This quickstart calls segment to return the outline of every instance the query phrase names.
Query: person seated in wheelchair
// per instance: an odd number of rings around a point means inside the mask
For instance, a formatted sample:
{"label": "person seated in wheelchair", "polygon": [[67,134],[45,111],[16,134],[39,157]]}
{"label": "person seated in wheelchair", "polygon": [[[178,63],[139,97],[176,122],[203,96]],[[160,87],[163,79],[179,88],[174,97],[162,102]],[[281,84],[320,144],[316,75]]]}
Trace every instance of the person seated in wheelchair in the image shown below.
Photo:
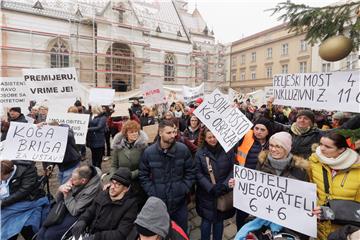
{"label": "person seated in wheelchair", "polygon": [[131,171],[127,168],[120,167],[110,179],[110,187],[104,191],[100,192],[95,198],[93,202],[79,218],[78,222],[74,225],[71,231],[75,238],[78,239],[81,235],[83,240],[125,240],[128,234],[132,228],[138,212],[138,207],[137,198],[131,188]]}
{"label": "person seated in wheelchair", "polygon": [[73,172],[70,179],[64,184],[59,187],[56,198],[56,202],[52,207],[49,214],[46,219],[37,235],[37,240],[45,240],[49,239],[54,240],[60,240],[69,228],[75,223],[78,218],[86,209],[91,203],[95,197],[101,190],[101,183],[100,178],[101,170],[92,166],[84,165],[76,168]]}
{"label": "person seated in wheelchair", "polygon": [[45,192],[40,186],[39,177],[34,162],[19,160],[17,161],[1,160],[1,182],[0,189],[1,211],[1,239],[17,239],[17,235],[21,232],[21,234],[25,240],[31,239],[39,229],[44,215],[44,211],[49,204],[48,198],[45,196]]}

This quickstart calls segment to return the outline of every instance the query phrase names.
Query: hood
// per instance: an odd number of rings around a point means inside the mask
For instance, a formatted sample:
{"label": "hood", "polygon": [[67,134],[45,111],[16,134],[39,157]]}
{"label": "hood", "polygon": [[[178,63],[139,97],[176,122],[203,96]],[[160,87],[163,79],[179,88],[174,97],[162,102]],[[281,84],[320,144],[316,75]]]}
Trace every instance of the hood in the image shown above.
{"label": "hood", "polygon": [[[120,132],[119,133],[115,135],[113,140],[111,148],[114,149],[121,149],[125,148],[125,139],[124,135]],[[134,146],[136,148],[144,148],[147,146],[148,138],[148,137],[144,131],[140,130],[139,136],[137,140],[135,141]]]}
{"label": "hood", "polygon": [[[299,156],[294,155],[293,154],[292,163],[295,167],[300,168],[305,170],[309,170],[310,166],[309,162],[305,159]],[[269,151],[261,151],[258,156],[259,163],[262,164],[267,160],[268,152]]]}

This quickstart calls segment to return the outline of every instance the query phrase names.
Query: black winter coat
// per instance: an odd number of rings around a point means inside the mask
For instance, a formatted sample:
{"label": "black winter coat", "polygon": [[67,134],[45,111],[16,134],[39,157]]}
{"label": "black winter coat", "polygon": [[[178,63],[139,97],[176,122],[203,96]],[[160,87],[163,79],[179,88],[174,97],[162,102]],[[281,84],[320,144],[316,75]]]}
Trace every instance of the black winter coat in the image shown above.
{"label": "black winter coat", "polygon": [[184,144],[177,142],[174,143],[171,148],[165,151],[160,148],[159,139],[156,143],[146,148],[141,158],[139,172],[139,179],[142,186],[147,195],[157,197],[163,200],[167,207],[170,214],[174,212],[186,202],[186,194],[190,191],[195,179],[195,168],[190,151],[188,149]]}
{"label": "black winter coat", "polygon": [[291,130],[289,131],[292,136],[292,144],[291,153],[294,155],[300,156],[306,159],[309,158],[312,153],[312,149],[311,148],[312,144],[317,143],[319,143],[320,139],[321,138],[323,134],[322,133],[319,129],[315,128],[313,128],[306,133],[301,135],[297,135],[292,132]]}
{"label": "black winter coat", "polygon": [[231,150],[227,153],[220,147],[218,152],[214,155],[214,154],[210,152],[206,146],[205,146],[196,152],[195,159],[197,168],[196,181],[197,179],[196,198],[196,209],[199,216],[213,222],[230,218],[234,215],[235,209],[223,212],[217,210],[217,204],[216,197],[210,193],[210,191],[214,185],[212,184],[206,161],[206,157],[209,157],[211,166],[212,164],[213,172],[215,177],[216,183],[221,183],[225,185],[228,192],[233,191],[227,187],[229,179],[232,177],[233,171],[233,167],[235,156],[234,152],[235,151]]}
{"label": "black winter coat", "polygon": [[11,122],[17,122],[28,123],[28,122],[23,114],[19,114],[21,115],[16,119],[11,119],[9,118],[7,123],[6,123],[3,125],[7,127],[3,127],[2,125],[1,130],[2,134],[1,135],[1,141],[4,141],[6,138],[8,130],[9,127]]}
{"label": "black winter coat", "polygon": [[1,201],[1,207],[6,207],[15,203],[22,201],[31,201],[36,200],[46,195],[43,190],[39,188],[39,179],[36,168],[34,163],[29,161],[23,161],[14,161],[14,165],[16,166],[16,171],[14,175],[11,179],[9,185],[9,191],[10,195]]}
{"label": "black winter coat", "polygon": [[107,118],[104,114],[100,114],[89,121],[89,126],[87,136],[87,146],[91,148],[97,148],[104,147],[105,145],[105,138],[106,124]]}
{"label": "black winter coat", "polygon": [[135,195],[130,191],[126,194],[123,199],[114,202],[110,199],[108,191],[101,191],[95,198],[92,203],[83,214],[79,217],[79,221],[85,221],[87,226],[89,226],[89,233],[95,235],[95,240],[125,240],[128,234],[131,230],[134,222],[136,218],[138,209],[137,202]]}

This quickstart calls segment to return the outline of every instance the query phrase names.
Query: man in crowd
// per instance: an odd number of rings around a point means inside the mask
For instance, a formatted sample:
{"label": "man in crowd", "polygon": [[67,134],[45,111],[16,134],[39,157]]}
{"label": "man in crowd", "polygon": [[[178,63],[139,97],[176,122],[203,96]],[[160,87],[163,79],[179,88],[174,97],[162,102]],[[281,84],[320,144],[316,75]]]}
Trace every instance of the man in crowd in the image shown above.
{"label": "man in crowd", "polygon": [[9,111],[8,118],[7,120],[5,119],[1,121],[1,133],[2,133],[1,137],[1,141],[4,141],[6,138],[7,132],[9,128],[10,124],[10,122],[21,122],[26,123],[28,122],[25,117],[21,112],[21,108],[19,107],[11,107]]}
{"label": "man in crowd", "polygon": [[120,167],[110,180],[110,187],[108,190],[100,192],[95,198],[93,202],[79,218],[79,220],[73,227],[72,232],[76,239],[78,239],[80,235],[84,233],[85,230],[88,226],[88,232],[90,235],[82,237],[83,240],[125,240],[133,225],[138,211],[137,200],[136,196],[131,189],[131,173],[129,169]]}
{"label": "man in crowd", "polygon": [[[101,189],[100,176],[101,171],[92,166],[85,165],[75,169],[73,172],[71,177],[68,182],[59,187],[57,197],[56,195],[57,202],[63,201],[66,208],[66,212],[61,220],[57,223],[52,222],[51,213],[50,214],[44,223],[37,236],[37,240],[47,239],[60,240],[62,236],[78,218],[81,213],[83,213],[90,204]],[[53,207],[57,207],[57,204]]]}
{"label": "man in crowd", "polygon": [[171,219],[175,221],[186,233],[187,230],[187,225],[188,213],[186,201],[186,196],[193,184],[195,179],[195,168],[191,154],[187,147],[183,144],[175,141],[177,130],[175,127],[173,122],[168,120],[163,120],[159,125],[159,138],[156,143],[148,147],[144,152],[140,163],[139,178],[142,186],[148,196],[154,196],[163,200],[167,207]]}

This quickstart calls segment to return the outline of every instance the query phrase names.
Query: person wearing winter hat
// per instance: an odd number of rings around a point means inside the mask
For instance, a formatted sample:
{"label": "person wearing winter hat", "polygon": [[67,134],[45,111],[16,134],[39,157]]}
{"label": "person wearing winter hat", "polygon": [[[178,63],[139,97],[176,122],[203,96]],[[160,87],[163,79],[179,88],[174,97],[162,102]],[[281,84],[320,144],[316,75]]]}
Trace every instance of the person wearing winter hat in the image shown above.
{"label": "person wearing winter hat", "polygon": [[71,231],[77,240],[84,232],[87,226],[89,235],[81,237],[84,240],[125,240],[130,232],[137,215],[138,207],[136,196],[131,189],[131,171],[127,168],[120,167],[111,178],[109,189],[101,192],[96,196],[92,203],[80,217],[78,221],[74,226]]}
{"label": "person wearing winter hat", "polygon": [[292,153],[296,155],[303,156],[301,157],[307,158],[311,155],[312,151],[311,150],[311,145],[319,142],[321,136],[321,132],[318,128],[314,127],[315,116],[313,112],[309,110],[302,110],[297,113],[296,120],[291,126],[289,131],[292,136]]}
{"label": "person wearing winter hat", "polygon": [[342,112],[337,112],[332,115],[332,125],[331,123],[332,128],[338,128],[343,124],[344,118],[344,113]]}
{"label": "person wearing winter hat", "polygon": [[[302,158],[295,156],[291,155],[292,136],[287,132],[278,132],[270,137],[269,142],[269,150],[261,152],[258,157],[258,162],[255,170],[275,175],[299,180],[304,181],[308,180],[307,172],[306,171],[309,167],[309,162]],[[301,239],[307,239],[309,238],[299,233],[294,232],[289,229],[287,229],[280,225],[277,225],[271,222],[257,218],[251,223],[265,221],[260,224],[266,226],[261,233],[256,232],[256,234],[264,234],[265,231],[279,232],[280,228],[282,233],[289,233],[300,238]],[[252,229],[248,229],[250,225],[246,224],[239,232],[246,236]],[[261,229],[260,225],[257,229]],[[274,230],[274,224],[276,227]],[[234,239],[240,239],[239,237]]]}
{"label": "person wearing winter hat", "polygon": [[146,202],[140,213],[138,215],[135,221],[135,225],[128,237],[128,240],[158,240],[162,239],[177,240],[188,240],[189,238],[181,228],[173,221],[171,221],[165,203],[160,199],[156,197],[150,197]]}
{"label": "person wearing winter hat", "polygon": [[13,107],[9,109],[8,118],[7,120],[5,117],[5,119],[1,121],[1,141],[4,141],[6,138],[8,129],[10,125],[10,122],[21,122],[26,123],[28,122],[25,117],[21,112],[21,108],[19,107]]}

